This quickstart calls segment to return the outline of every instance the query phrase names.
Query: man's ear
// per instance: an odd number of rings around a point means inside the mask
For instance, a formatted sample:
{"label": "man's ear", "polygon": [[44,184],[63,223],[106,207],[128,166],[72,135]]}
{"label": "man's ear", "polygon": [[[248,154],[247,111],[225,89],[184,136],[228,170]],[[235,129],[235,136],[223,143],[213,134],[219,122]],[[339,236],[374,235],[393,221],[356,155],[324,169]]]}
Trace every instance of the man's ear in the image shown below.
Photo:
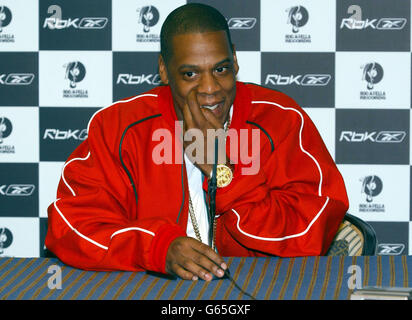
{"label": "man's ear", "polygon": [[168,78],[166,65],[163,58],[161,54],[159,54],[158,62],[159,68],[159,74],[162,84],[169,84],[169,80]]}
{"label": "man's ear", "polygon": [[236,52],[234,44],[232,44],[232,48],[233,56],[234,65],[235,77],[238,73],[239,69],[239,67],[237,59]]}

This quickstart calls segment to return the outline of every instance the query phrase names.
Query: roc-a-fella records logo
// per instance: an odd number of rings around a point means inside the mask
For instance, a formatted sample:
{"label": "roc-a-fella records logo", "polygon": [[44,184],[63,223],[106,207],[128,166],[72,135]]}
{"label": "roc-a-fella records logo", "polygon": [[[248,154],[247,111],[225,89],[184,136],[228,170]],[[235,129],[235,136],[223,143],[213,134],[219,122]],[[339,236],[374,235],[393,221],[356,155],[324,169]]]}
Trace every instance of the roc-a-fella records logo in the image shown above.
{"label": "roc-a-fella records logo", "polygon": [[378,176],[374,175],[370,175],[362,178],[361,181],[362,183],[361,192],[365,197],[365,202],[359,204],[359,212],[363,212],[367,213],[374,212],[378,212],[380,213],[385,212],[385,205],[381,203],[376,203],[375,198],[377,196],[382,192],[383,186],[382,180]]}
{"label": "roc-a-fella records logo", "polygon": [[86,74],[86,69],[82,62],[77,61],[69,62],[63,66],[65,69],[65,78],[67,81],[70,89],[63,89],[63,98],[88,98],[88,90],[82,89],[77,88],[79,82],[80,82],[85,78]]}
{"label": "roc-a-fella records logo", "polygon": [[6,138],[7,138],[11,135],[13,128],[11,121],[8,118],[4,117],[0,117],[0,154],[14,154],[15,152],[15,146],[4,143]]}
{"label": "roc-a-fella records logo", "polygon": [[4,227],[0,227],[0,255],[4,253],[4,249],[7,249],[12,244],[13,240],[13,236],[10,230]]}
{"label": "roc-a-fella records logo", "polygon": [[7,26],[11,23],[12,19],[12,13],[10,9],[8,7],[4,6],[0,6],[0,43],[14,43],[15,39],[14,34],[8,33],[5,32]]}
{"label": "roc-a-fella records logo", "polygon": [[159,21],[160,15],[158,9],[152,5],[144,6],[137,9],[138,19],[139,30],[136,36],[136,42],[160,42],[160,35],[152,33],[151,30]]}
{"label": "roc-a-fella records logo", "polygon": [[360,67],[362,68],[362,80],[366,85],[366,90],[360,90],[360,100],[386,100],[386,91],[377,89],[377,84],[382,80],[384,75],[384,71],[382,67],[379,63],[375,62],[370,62]]}
{"label": "roc-a-fella records logo", "polygon": [[309,14],[306,8],[300,5],[299,6],[295,6],[288,9],[286,11],[288,15],[287,20],[287,24],[289,24],[293,27],[291,29],[292,33],[286,34],[285,37],[285,43],[311,43],[311,35],[306,33],[306,34],[301,31],[302,27],[306,25],[309,19]]}

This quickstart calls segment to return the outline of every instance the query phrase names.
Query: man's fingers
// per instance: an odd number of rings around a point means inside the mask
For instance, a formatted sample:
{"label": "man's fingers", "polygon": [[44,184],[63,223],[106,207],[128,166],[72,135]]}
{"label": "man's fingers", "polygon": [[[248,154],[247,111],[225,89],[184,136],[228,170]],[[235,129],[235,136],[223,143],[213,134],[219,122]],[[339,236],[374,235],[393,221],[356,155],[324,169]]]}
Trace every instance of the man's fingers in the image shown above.
{"label": "man's fingers", "polygon": [[[199,253],[195,258],[195,260],[196,264],[202,267],[202,269],[206,270],[211,273],[218,277],[222,277],[224,275],[224,271],[213,261],[208,258],[208,257],[204,255]],[[209,276],[207,274],[208,279],[206,279],[200,274],[199,274],[203,279],[208,280],[209,280]],[[211,279],[211,274],[210,276],[210,281]]]}
{"label": "man's fingers", "polygon": [[197,100],[197,92],[196,88],[193,88],[189,93],[187,97],[187,104],[191,114],[194,121],[198,126],[197,127],[201,129],[201,124],[203,124],[207,123],[207,121],[201,110]]}
{"label": "man's fingers", "polygon": [[182,114],[183,112],[183,120],[185,128],[185,131],[192,128],[195,128],[196,126],[195,120],[194,120],[191,112],[187,103],[185,103],[183,107]]}
{"label": "man's fingers", "polygon": [[207,268],[203,268],[201,264],[196,263],[195,260],[199,260],[195,258],[193,260],[189,259],[186,260],[183,265],[184,269],[185,269],[193,273],[193,274],[206,281],[209,281],[213,279],[213,277],[211,273]]}
{"label": "man's fingers", "polygon": [[[182,263],[182,267],[198,276],[202,279],[207,281],[212,280],[213,276],[211,275],[213,274],[218,277],[222,277],[224,275],[224,271],[215,263],[219,263],[220,260],[223,261],[219,255],[215,254],[213,250],[208,246],[194,239],[191,240],[194,240],[190,242],[191,252],[188,252],[187,259]],[[209,257],[209,256],[215,259],[213,262]],[[205,255],[209,253],[209,255]]]}
{"label": "man's fingers", "polygon": [[198,277],[207,281],[212,280],[213,276],[214,275],[219,278],[224,276],[224,271],[227,267],[224,263],[223,259],[208,246],[193,238],[187,237],[179,237],[172,242],[168,251],[166,260],[167,272],[175,274],[183,279],[192,280],[196,280]]}
{"label": "man's fingers", "polygon": [[199,278],[196,276],[191,272],[182,267],[175,263],[173,265],[171,269],[172,273],[185,280],[196,280]]}
{"label": "man's fingers", "polygon": [[174,263],[171,268],[172,273],[176,275],[185,280],[198,280],[198,278],[200,278],[206,281],[209,281],[213,279],[212,273],[203,268],[191,259],[185,258],[180,264],[180,266],[178,263]]}
{"label": "man's fingers", "polygon": [[[186,130],[188,129],[195,128],[199,128],[199,119],[195,117],[195,116],[192,111],[196,109],[197,102],[196,95],[196,88],[192,88],[187,97],[186,101],[183,106],[183,116],[186,128]],[[200,112],[200,108],[198,105],[197,107]]]}
{"label": "man's fingers", "polygon": [[216,129],[223,128],[223,125],[210,110],[206,109],[201,109],[201,112],[206,120],[207,121]]}
{"label": "man's fingers", "polygon": [[208,246],[199,242],[192,248],[198,252],[198,254],[196,262],[219,277],[223,276],[223,273],[219,272],[226,270],[227,266],[223,259],[212,249]]}

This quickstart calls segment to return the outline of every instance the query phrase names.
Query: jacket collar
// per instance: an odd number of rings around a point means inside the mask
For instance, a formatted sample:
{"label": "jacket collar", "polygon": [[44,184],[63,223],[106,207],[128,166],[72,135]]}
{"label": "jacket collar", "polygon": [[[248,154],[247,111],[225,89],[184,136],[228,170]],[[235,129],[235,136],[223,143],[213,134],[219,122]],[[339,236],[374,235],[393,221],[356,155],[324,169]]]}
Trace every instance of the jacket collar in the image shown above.
{"label": "jacket collar", "polygon": [[250,91],[244,83],[238,81],[236,84],[236,94],[235,99],[233,105],[233,116],[230,127],[236,129],[246,128],[246,120],[248,120],[251,110],[252,105],[251,102],[251,98]]}

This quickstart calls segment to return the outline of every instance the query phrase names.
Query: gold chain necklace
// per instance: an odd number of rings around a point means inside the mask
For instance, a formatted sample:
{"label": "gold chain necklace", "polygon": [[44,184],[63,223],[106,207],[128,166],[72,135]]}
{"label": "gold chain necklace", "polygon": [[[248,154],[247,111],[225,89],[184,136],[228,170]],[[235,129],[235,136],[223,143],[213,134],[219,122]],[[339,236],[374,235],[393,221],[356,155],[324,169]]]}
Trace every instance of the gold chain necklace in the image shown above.
{"label": "gold chain necklace", "polygon": [[[197,220],[195,214],[191,198],[190,193],[190,189],[189,192],[189,212],[192,224],[195,234],[196,237],[198,241],[202,242],[202,241]],[[229,114],[229,118],[228,121],[225,122],[224,127],[226,133],[229,128],[231,123],[231,119]],[[213,236],[212,241],[212,248],[216,247],[215,246],[214,240],[215,240]],[[215,234],[216,224],[214,220],[214,227],[213,225],[214,232]]]}
{"label": "gold chain necklace", "polygon": [[197,239],[197,241],[198,239],[201,243],[202,241],[198,225],[197,220],[195,216],[194,209],[192,203],[191,197],[190,194],[190,190],[189,193],[189,212],[192,223],[193,228]]}

